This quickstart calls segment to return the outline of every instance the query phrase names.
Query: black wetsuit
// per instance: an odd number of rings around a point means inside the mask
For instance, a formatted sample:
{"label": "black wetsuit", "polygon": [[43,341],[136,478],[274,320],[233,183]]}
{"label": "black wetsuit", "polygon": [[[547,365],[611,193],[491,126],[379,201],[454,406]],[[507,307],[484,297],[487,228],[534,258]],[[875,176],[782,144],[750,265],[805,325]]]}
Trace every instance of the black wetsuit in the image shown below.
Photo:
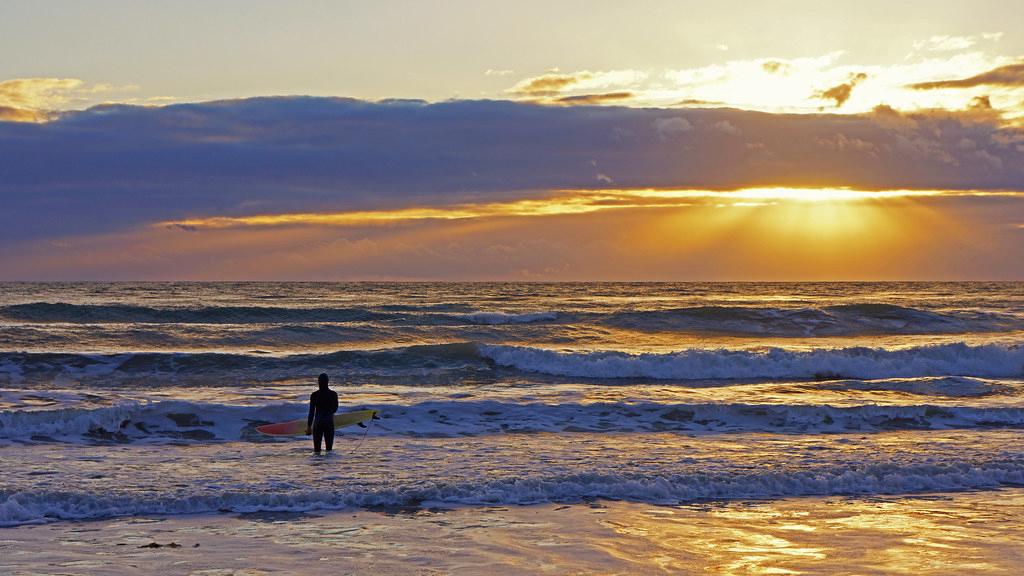
{"label": "black wetsuit", "polygon": [[307,426],[312,429],[314,451],[319,453],[321,449],[321,439],[323,439],[327,451],[333,450],[334,430],[333,417],[338,408],[338,397],[336,392],[324,385],[311,394]]}

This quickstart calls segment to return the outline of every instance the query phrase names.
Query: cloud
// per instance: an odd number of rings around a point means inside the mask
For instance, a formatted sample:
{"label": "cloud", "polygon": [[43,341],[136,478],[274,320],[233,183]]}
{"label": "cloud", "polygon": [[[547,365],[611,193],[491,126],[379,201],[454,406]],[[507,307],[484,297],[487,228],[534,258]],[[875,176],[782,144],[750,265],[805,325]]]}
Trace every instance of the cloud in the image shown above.
{"label": "cloud", "polygon": [[993,108],[990,97],[987,95],[981,95],[973,98],[969,104],[969,109],[984,110],[992,110]]}
{"label": "cloud", "polygon": [[735,136],[741,134],[742,130],[738,128],[734,125],[728,120],[721,120],[712,124],[712,128],[717,131],[730,135]]}
{"label": "cloud", "polygon": [[789,64],[783,61],[775,60],[769,60],[763,62],[761,65],[763,70],[771,74],[786,73],[791,67]]}
{"label": "cloud", "polygon": [[816,93],[815,97],[822,99],[832,99],[835,103],[835,107],[839,108],[850,98],[853,88],[861,82],[867,79],[867,74],[862,72],[850,75],[848,81]]}
{"label": "cloud", "polygon": [[[352,228],[397,223],[413,223],[425,221],[456,221],[502,217],[545,217],[642,208],[664,208],[703,205],[749,205],[748,201],[813,203],[830,202],[856,202],[916,198],[991,197],[1024,198],[1024,192],[1001,192],[914,190],[865,191],[842,189],[753,188],[731,191],[684,189],[649,189],[631,190],[611,189],[589,190],[563,190],[541,197],[493,203],[462,204],[438,208],[403,208],[388,210],[343,212],[264,214],[252,216],[199,218],[155,223],[153,227],[193,232],[231,228],[277,228],[303,226]],[[606,174],[598,173],[594,179],[605,184],[611,184],[615,181]]]}
{"label": "cloud", "polygon": [[931,52],[944,52],[965,50],[974,46],[980,41],[997,42],[1005,35],[1001,32],[995,32],[993,33],[984,33],[974,36],[935,35],[925,40],[914,42],[913,46],[915,50]]}
{"label": "cloud", "polygon": [[709,107],[718,107],[727,105],[722,101],[717,101],[689,98],[674,103],[673,106],[690,107],[700,107],[704,108]]}
{"label": "cloud", "polygon": [[617,100],[622,101],[631,99],[636,95],[631,89],[648,76],[645,72],[634,70],[590,71],[586,70],[569,73],[563,73],[556,70],[535,77],[524,79],[513,86],[508,92],[515,97],[529,101],[557,104],[599,104]]}
{"label": "cloud", "polygon": [[620,103],[627,101],[635,96],[634,92],[624,91],[614,92],[592,94],[584,94],[561,97],[554,101],[561,104],[576,105],[593,105],[609,103]]}
{"label": "cloud", "polygon": [[325,280],[412,279],[680,280],[907,279],[1021,278],[1024,273],[1024,244],[1020,240],[1024,201],[1009,195],[978,196],[930,191],[868,193],[846,190],[761,190],[739,192],[626,190],[568,191],[556,196],[568,207],[574,201],[589,202],[588,211],[458,219],[415,219],[376,226],[295,223],[287,225],[241,220],[197,224],[190,233],[173,226],[154,226],[114,234],[66,238],[7,249],[0,243],[0,277],[51,279],[321,279]]}
{"label": "cloud", "polygon": [[500,202],[535,197],[553,190],[601,188],[594,173],[613,175],[617,188],[738,188],[756,186],[845,186],[869,189],[1024,189],[1024,130],[1001,124],[991,111],[933,111],[910,114],[884,108],[862,115],[772,114],[731,109],[708,109],[547,106],[505,101],[367,101],[337,98],[285,97],[154,106],[105,105],[78,112],[67,112],[44,124],[0,123],[0,246],[36,238],[108,232],[156,222],[263,214],[385,210],[413,207],[443,208],[470,202]]}
{"label": "cloud", "polygon": [[34,109],[45,108],[56,108],[66,104],[72,94],[83,86],[84,82],[78,79],[68,78],[24,78],[8,80],[0,82],[0,105],[13,107]]}
{"label": "cloud", "polygon": [[962,50],[975,46],[976,38],[968,36],[935,35],[926,40],[914,42],[914,50],[934,51],[936,52]]}
{"label": "cloud", "polygon": [[487,76],[505,76],[513,74],[515,70],[507,69],[488,69],[483,73]]}
{"label": "cloud", "polygon": [[996,86],[1009,86],[1013,87],[1024,86],[1024,62],[1002,66],[965,78],[950,80],[933,81],[910,84],[909,87],[918,90],[926,90],[952,88],[968,88],[985,85]]}
{"label": "cloud", "polygon": [[517,83],[511,90],[515,94],[532,97],[543,97],[554,96],[569,87],[593,76],[591,72],[583,71],[571,74],[549,73],[536,77],[528,78]]}
{"label": "cloud", "polygon": [[[47,113],[59,110],[79,108],[98,103],[100,96],[126,93],[135,90],[135,86],[115,86],[108,84],[90,84],[76,78],[20,78],[0,82],[0,107],[13,108]],[[51,115],[41,114],[44,119]]]}
{"label": "cloud", "polygon": [[[636,94],[632,105],[659,107],[701,105],[705,102],[720,106],[769,112],[802,113],[820,111],[823,101],[836,112],[849,114],[866,113],[879,104],[885,104],[906,111],[927,110],[935,108],[962,109],[975,94],[961,94],[951,91],[934,91],[913,90],[908,84],[980,74],[998,67],[1019,62],[1018,58],[994,55],[981,50],[914,53],[903,62],[890,64],[875,64],[868,62],[845,63],[848,56],[839,51],[813,57],[793,58],[774,57],[743,60],[733,60],[706,66],[666,71],[660,75],[660,82],[644,82],[630,88]],[[1019,91],[991,90],[991,104],[1010,120],[1024,117]]]}
{"label": "cloud", "polygon": [[40,122],[52,119],[54,114],[43,111],[11,107],[9,106],[0,106],[0,122]]}
{"label": "cloud", "polygon": [[870,142],[857,138],[850,138],[842,133],[838,133],[831,137],[822,137],[815,140],[821,146],[827,149],[842,152],[852,151],[864,153],[876,158],[878,157],[878,149],[876,145]]}
{"label": "cloud", "polygon": [[662,140],[667,140],[676,135],[687,132],[693,129],[693,125],[685,118],[676,116],[678,117],[658,118],[653,121],[653,126]]}

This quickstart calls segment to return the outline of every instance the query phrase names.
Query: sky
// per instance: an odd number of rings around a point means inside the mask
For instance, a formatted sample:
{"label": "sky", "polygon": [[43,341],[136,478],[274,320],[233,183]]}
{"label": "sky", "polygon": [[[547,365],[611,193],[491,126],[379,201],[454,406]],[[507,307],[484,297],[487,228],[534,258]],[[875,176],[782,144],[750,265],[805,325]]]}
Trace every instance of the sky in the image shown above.
{"label": "sky", "polygon": [[742,2],[141,2],[9,1],[0,4],[0,198],[0,280],[957,280],[1024,279],[1024,38],[1010,24],[1024,21],[1024,4],[1017,2]]}

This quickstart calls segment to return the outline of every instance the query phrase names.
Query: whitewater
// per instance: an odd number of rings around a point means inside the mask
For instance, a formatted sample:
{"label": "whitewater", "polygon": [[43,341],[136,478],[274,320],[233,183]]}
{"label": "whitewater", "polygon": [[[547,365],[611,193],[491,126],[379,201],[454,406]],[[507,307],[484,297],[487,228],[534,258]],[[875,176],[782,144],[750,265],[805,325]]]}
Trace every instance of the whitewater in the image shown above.
{"label": "whitewater", "polygon": [[[1024,283],[578,283],[0,283],[0,526],[167,515],[373,510],[382,507],[478,507],[614,501],[666,505],[815,496],[868,496],[997,491],[1024,484]],[[261,424],[303,417],[318,373],[327,371],[345,409],[377,408],[383,417],[367,430],[340,430],[336,455],[313,458],[306,438],[269,438],[254,431]]]}

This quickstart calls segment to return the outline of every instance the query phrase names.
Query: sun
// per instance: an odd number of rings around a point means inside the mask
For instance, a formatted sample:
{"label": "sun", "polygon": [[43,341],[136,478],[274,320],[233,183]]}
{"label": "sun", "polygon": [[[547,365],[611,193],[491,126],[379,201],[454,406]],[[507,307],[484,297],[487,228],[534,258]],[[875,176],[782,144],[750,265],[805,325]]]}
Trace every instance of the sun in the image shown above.
{"label": "sun", "polygon": [[762,278],[783,279],[796,276],[812,279],[860,277],[863,270],[888,269],[888,262],[892,262],[895,276],[900,262],[910,255],[926,252],[936,237],[949,238],[961,233],[954,223],[923,201],[927,197],[942,195],[943,191],[911,191],[903,190],[865,191],[842,188],[807,188],[765,187],[727,191],[661,190],[630,191],[635,196],[650,200],[671,198],[680,202],[690,198],[690,204],[662,211],[662,216],[631,238],[632,249],[639,253],[656,254],[682,263],[714,252],[722,270],[740,269]]}

